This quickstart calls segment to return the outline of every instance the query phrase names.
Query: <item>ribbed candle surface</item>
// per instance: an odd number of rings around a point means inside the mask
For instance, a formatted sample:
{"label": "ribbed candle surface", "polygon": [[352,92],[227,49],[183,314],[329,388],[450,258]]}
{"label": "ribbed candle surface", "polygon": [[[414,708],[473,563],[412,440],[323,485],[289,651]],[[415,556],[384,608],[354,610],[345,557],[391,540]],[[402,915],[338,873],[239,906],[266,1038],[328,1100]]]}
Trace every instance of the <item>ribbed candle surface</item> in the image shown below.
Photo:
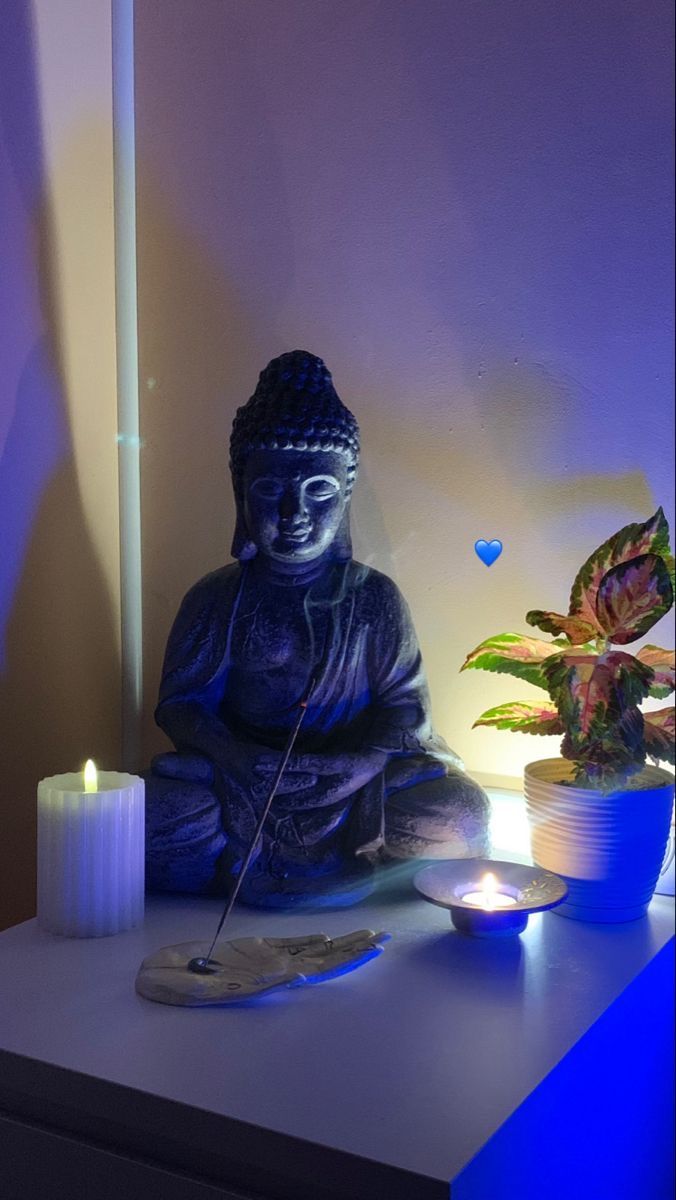
{"label": "ribbed candle surface", "polygon": [[82,773],[71,773],[46,778],[38,784],[38,877],[37,918],[40,925],[52,932],[77,937],[93,937],[110,935],[140,925],[144,911],[144,854],[145,808],[144,781],[138,777],[124,773],[99,771],[97,791],[85,793]]}

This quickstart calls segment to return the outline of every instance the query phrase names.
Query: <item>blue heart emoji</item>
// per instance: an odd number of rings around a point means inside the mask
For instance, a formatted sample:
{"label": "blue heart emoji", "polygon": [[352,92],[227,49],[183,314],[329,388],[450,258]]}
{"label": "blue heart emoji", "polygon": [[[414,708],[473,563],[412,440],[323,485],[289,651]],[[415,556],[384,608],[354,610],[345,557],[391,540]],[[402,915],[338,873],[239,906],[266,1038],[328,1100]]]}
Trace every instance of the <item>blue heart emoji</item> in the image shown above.
{"label": "blue heart emoji", "polygon": [[489,543],[483,539],[479,539],[475,544],[475,551],[477,555],[486,566],[490,566],[495,562],[502,552],[503,546],[499,540],[494,539]]}

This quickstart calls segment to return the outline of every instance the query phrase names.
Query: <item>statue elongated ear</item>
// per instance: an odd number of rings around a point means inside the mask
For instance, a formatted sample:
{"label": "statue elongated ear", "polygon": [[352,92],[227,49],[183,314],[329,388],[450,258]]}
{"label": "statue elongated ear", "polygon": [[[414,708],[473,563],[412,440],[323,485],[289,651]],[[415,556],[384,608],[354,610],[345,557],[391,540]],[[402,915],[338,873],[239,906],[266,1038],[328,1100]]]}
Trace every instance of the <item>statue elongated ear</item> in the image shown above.
{"label": "statue elongated ear", "polygon": [[335,536],[332,548],[332,557],[337,561],[347,561],[351,560],[353,555],[352,546],[350,524],[350,500],[347,501],[342,519]]}
{"label": "statue elongated ear", "polygon": [[258,548],[256,544],[250,537],[247,530],[246,524],[238,502],[237,504],[237,515],[231,550],[232,557],[242,562],[248,561],[255,557],[258,552]]}

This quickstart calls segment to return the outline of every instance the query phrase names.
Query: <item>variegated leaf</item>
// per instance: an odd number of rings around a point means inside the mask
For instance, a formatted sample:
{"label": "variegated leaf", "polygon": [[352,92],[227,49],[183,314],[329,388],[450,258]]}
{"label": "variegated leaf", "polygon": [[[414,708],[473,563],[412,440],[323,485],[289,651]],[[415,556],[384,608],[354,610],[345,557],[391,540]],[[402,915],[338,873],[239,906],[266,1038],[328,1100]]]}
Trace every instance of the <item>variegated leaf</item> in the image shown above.
{"label": "variegated leaf", "polygon": [[654,676],[650,689],[649,696],[657,698],[664,698],[670,694],[676,686],[676,651],[664,649],[650,644],[642,647],[636,654],[637,659],[652,669]]}
{"label": "variegated leaf", "polygon": [[531,703],[513,702],[498,706],[487,711],[474,723],[474,727],[486,726],[520,732],[556,735],[564,732],[556,707],[549,702]]}
{"label": "variegated leaf", "polygon": [[602,635],[602,630],[595,617],[593,624],[576,616],[570,616],[542,610],[531,610],[526,615],[526,620],[529,625],[537,627],[553,634],[564,634],[572,644],[577,646],[588,642]]}
{"label": "variegated leaf", "polygon": [[656,554],[643,554],[618,565],[606,573],[600,583],[596,599],[597,618],[608,638],[617,644],[625,645],[642,636],[671,609],[673,602],[673,589],[664,560]]}
{"label": "variegated leaf", "polygon": [[602,734],[609,723],[620,719],[624,710],[637,704],[648,695],[653,671],[631,655],[620,651],[611,651],[599,656],[569,653],[543,664],[543,671],[548,683],[551,697],[561,715],[566,731],[574,740]]}
{"label": "variegated leaf", "polygon": [[644,727],[643,715],[638,707],[634,706],[624,711],[620,719],[592,725],[589,736],[582,737],[573,733],[566,733],[561,746],[562,756],[575,764],[574,782],[577,786],[596,788],[606,793],[624,787],[628,778],[640,771],[645,762]]}
{"label": "variegated leaf", "polygon": [[560,646],[529,636],[508,633],[497,635],[487,639],[468,655],[461,669],[481,669],[499,673],[505,673],[525,680],[546,690],[548,685],[542,674],[541,665],[547,658],[563,652]]}
{"label": "variegated leaf", "polygon": [[631,559],[644,554],[655,554],[664,559],[673,587],[674,579],[674,561],[669,545],[669,528],[663,511],[660,507],[651,519],[644,523],[633,523],[626,526],[596,549],[583,565],[577,575],[571,592],[569,613],[593,624],[597,621],[596,598],[603,577],[613,568]]}
{"label": "variegated leaf", "polygon": [[644,736],[646,751],[653,758],[666,761],[675,765],[675,745],[676,729],[675,710],[673,706],[643,714],[644,720]]}

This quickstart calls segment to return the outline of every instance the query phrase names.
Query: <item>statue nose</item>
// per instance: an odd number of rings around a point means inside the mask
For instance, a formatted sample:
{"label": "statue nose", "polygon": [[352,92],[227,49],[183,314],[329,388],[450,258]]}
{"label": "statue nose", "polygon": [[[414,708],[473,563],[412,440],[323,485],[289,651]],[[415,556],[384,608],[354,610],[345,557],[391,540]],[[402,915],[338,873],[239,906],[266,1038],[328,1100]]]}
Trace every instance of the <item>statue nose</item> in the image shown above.
{"label": "statue nose", "polygon": [[305,528],[309,527],[309,522],[306,515],[297,510],[295,512],[286,515],[282,517],[281,525],[286,530],[295,530],[301,528]]}
{"label": "statue nose", "polygon": [[280,509],[280,514],[283,525],[295,528],[299,526],[308,524],[308,515],[301,494],[295,494],[289,491],[284,497]]}

